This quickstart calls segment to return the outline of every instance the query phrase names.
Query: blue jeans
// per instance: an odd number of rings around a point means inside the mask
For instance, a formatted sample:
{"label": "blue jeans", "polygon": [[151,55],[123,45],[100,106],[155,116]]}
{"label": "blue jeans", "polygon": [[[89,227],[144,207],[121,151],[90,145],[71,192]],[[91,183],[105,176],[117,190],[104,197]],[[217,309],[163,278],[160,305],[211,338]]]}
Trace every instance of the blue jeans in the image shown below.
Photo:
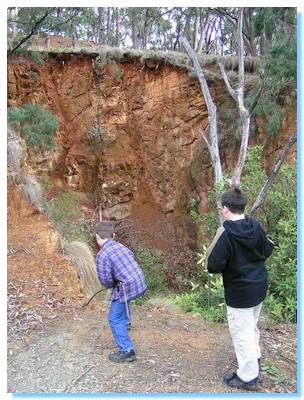
{"label": "blue jeans", "polygon": [[[128,318],[126,311],[126,307],[125,303],[121,302],[118,300],[113,300],[111,304],[108,317],[108,321],[111,328],[114,339],[117,345],[121,351],[129,351],[135,348],[128,334],[127,328]],[[129,302],[128,305],[129,308]]]}

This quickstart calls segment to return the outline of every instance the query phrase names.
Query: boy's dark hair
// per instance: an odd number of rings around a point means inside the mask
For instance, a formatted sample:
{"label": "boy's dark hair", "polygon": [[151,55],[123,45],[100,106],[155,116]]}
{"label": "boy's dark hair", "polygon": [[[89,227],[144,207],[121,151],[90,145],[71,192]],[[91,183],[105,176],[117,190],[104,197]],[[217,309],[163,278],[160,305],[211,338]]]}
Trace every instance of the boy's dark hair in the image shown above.
{"label": "boy's dark hair", "polygon": [[237,187],[234,187],[224,192],[221,198],[221,203],[223,207],[226,206],[232,213],[241,214],[244,212],[245,207],[247,203],[247,195]]}
{"label": "boy's dark hair", "polygon": [[110,221],[103,221],[105,222],[101,222],[96,225],[96,233],[100,238],[104,239],[113,237],[114,229],[114,224]]}

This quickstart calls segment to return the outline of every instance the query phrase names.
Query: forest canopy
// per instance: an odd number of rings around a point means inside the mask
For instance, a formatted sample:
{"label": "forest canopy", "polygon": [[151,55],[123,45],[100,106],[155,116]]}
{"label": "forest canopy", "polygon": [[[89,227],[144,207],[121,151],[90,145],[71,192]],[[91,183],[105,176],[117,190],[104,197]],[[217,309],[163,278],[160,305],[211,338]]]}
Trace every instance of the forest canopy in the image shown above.
{"label": "forest canopy", "polygon": [[[9,7],[7,12],[8,22],[8,48],[13,49],[22,39],[41,33],[59,35],[72,38],[74,47],[80,39],[90,41],[98,44],[125,48],[161,50],[167,51],[172,50],[177,51],[182,50],[180,39],[183,34],[196,52],[208,54],[237,54],[237,44],[236,29],[238,18],[238,9],[231,7],[200,8],[196,7],[90,7],[47,7]],[[275,41],[282,36],[291,38],[296,36],[296,8],[269,8],[245,7],[243,30],[245,55],[256,56],[267,54]]]}

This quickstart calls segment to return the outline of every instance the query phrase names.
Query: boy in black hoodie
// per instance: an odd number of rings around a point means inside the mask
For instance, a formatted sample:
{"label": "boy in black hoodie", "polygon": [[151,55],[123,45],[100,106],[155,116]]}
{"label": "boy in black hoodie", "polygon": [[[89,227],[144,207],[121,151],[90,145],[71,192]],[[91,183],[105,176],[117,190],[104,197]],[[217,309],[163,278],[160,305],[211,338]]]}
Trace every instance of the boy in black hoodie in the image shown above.
{"label": "boy in black hoodie", "polygon": [[224,382],[229,386],[240,389],[255,390],[259,374],[259,369],[261,354],[259,344],[259,332],[257,325],[263,301],[265,299],[268,286],[268,277],[265,265],[266,258],[270,256],[273,248],[273,242],[267,238],[260,224],[243,213],[248,199],[246,194],[237,188],[232,188],[223,193],[221,200],[225,222],[218,230],[212,242],[207,251],[206,261],[208,272],[222,274],[227,310],[227,316],[229,329],[232,339],[238,363],[238,368],[236,373],[224,375]]}

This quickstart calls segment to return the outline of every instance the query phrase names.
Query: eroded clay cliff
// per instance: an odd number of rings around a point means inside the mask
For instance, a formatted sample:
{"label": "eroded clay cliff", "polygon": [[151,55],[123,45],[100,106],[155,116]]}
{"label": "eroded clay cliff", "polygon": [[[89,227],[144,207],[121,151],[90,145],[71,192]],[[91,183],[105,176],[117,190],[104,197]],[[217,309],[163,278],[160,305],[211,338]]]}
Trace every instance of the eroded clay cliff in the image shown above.
{"label": "eroded clay cliff", "polygon": [[[197,129],[208,126],[208,114],[197,80],[190,77],[187,71],[167,65],[149,64],[142,65],[138,60],[119,64],[107,64],[98,69],[94,64],[95,56],[84,54],[48,55],[40,67],[29,58],[12,56],[8,63],[8,104],[13,107],[28,102],[38,103],[59,117],[60,129],[55,137],[59,147],[55,151],[30,150],[28,165],[38,175],[47,174],[59,183],[90,195],[94,202],[102,206],[104,217],[118,220],[128,217],[146,206],[168,217],[177,224],[184,224],[188,217],[186,207],[189,197],[198,194],[200,198],[200,210],[204,211],[207,193],[212,183],[212,174],[209,155]],[[212,70],[208,80],[212,94],[217,104],[221,135],[221,155],[226,168],[232,168],[237,155],[239,126],[237,109],[218,74]],[[267,164],[271,164],[278,149],[283,146],[295,124],[295,112],[285,118],[279,139],[268,140],[268,153],[273,155]],[[263,126],[252,121],[250,144],[265,139],[265,131]]]}

